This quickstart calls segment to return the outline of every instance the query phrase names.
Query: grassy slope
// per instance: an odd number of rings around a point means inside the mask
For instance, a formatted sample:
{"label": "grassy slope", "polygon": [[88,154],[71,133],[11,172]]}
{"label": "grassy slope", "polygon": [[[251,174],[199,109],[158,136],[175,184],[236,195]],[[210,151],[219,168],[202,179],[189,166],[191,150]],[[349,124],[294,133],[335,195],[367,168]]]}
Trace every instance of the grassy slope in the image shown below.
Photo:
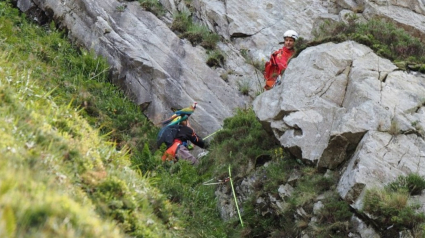
{"label": "grassy slope", "polygon": [[[90,53],[77,51],[53,26],[47,29],[31,24],[5,1],[0,1],[0,152],[0,228],[1,237],[125,237],[125,234],[137,237],[176,237],[175,228],[182,225],[175,216],[177,211],[155,187],[155,181],[131,168],[131,159],[129,151],[137,149],[136,144],[145,145],[143,138],[156,132],[145,128],[152,127],[132,103],[128,100],[113,86],[106,82],[107,65],[103,60],[93,57]],[[93,129],[93,125],[104,132],[110,132],[107,137],[101,136],[99,129]],[[113,117],[123,111],[128,112],[123,115]],[[110,143],[107,138],[111,138],[118,143]]]}

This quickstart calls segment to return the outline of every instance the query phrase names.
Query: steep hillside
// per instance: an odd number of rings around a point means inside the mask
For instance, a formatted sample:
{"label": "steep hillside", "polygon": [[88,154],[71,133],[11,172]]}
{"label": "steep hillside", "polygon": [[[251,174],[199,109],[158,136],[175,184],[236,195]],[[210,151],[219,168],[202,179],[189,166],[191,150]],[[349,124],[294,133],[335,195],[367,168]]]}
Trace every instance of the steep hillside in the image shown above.
{"label": "steep hillside", "polygon": [[[54,27],[41,27],[30,23],[6,2],[0,1],[0,133],[1,143],[0,182],[0,237],[128,237],[177,237],[176,229],[182,225],[176,216],[177,211],[156,188],[153,180],[131,166],[128,146],[120,147],[109,139],[114,139],[115,130],[120,130],[119,124],[108,125],[112,119],[107,114],[112,111],[112,115],[121,110],[130,115],[130,110],[135,107],[107,82],[103,82],[105,66],[103,61],[84,51],[80,51],[71,46]],[[89,116],[80,110],[86,103],[98,111]],[[110,130],[110,134],[102,137],[99,130],[102,126],[104,130]],[[89,100],[99,95],[90,91],[90,87],[99,92],[102,98]],[[138,123],[148,123],[144,118]],[[137,122],[137,117],[132,116],[133,122]],[[127,117],[121,114],[120,120]],[[106,102],[108,107],[103,106]]]}

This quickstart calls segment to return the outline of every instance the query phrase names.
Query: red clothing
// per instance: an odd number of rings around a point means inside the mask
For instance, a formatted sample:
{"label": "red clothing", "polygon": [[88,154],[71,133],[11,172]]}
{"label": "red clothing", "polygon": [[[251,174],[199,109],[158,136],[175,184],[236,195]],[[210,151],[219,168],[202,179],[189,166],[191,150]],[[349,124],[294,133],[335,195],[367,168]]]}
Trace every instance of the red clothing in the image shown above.
{"label": "red clothing", "polygon": [[266,84],[264,88],[267,90],[271,89],[274,85],[276,81],[278,76],[281,75],[282,71],[286,69],[288,60],[293,56],[294,52],[294,50],[287,49],[286,47],[283,47],[272,54],[269,62],[266,62],[265,68],[264,77],[266,81]]}
{"label": "red clothing", "polygon": [[180,140],[176,139],[175,139],[173,143],[164,153],[162,157],[162,161],[175,161],[175,159],[176,153],[182,143]]}
{"label": "red clothing", "polygon": [[184,125],[180,125],[179,130],[175,138],[173,143],[164,153],[162,157],[162,161],[168,161],[166,160],[175,161],[178,159],[176,158],[181,159],[188,160],[193,164],[198,164],[197,158],[190,154],[186,147],[188,142],[189,141],[198,146],[204,149],[205,144],[201,137],[196,134],[193,129],[189,127]]}

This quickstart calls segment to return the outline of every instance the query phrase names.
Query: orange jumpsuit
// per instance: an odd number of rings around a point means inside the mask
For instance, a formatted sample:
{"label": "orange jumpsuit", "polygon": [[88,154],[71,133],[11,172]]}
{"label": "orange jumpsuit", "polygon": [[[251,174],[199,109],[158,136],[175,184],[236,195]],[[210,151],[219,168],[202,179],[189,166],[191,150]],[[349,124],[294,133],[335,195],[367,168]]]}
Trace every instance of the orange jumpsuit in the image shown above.
{"label": "orange jumpsuit", "polygon": [[265,67],[264,77],[267,84],[263,87],[267,90],[272,89],[279,75],[281,75],[282,71],[286,69],[288,60],[293,56],[294,52],[294,50],[286,49],[288,48],[284,47],[271,54],[270,61],[266,62]]}

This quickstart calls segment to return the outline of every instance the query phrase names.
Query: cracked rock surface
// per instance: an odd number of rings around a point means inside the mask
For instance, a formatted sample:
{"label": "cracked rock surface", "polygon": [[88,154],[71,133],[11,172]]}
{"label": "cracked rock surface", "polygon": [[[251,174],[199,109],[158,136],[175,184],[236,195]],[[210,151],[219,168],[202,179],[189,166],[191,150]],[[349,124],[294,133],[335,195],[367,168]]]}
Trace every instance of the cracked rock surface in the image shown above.
{"label": "cracked rock surface", "polygon": [[270,129],[279,140],[282,146],[304,161],[322,168],[334,169],[347,162],[348,166],[342,174],[338,189],[341,196],[354,204],[360,203],[362,191],[371,186],[383,186],[401,175],[416,173],[424,176],[425,143],[424,138],[425,119],[424,115],[425,79],[423,75],[414,75],[398,70],[396,66],[389,61],[376,55],[368,47],[351,41],[338,44],[329,43],[307,49],[291,61],[284,75],[283,83],[257,97],[253,104],[255,112],[264,125]]}

